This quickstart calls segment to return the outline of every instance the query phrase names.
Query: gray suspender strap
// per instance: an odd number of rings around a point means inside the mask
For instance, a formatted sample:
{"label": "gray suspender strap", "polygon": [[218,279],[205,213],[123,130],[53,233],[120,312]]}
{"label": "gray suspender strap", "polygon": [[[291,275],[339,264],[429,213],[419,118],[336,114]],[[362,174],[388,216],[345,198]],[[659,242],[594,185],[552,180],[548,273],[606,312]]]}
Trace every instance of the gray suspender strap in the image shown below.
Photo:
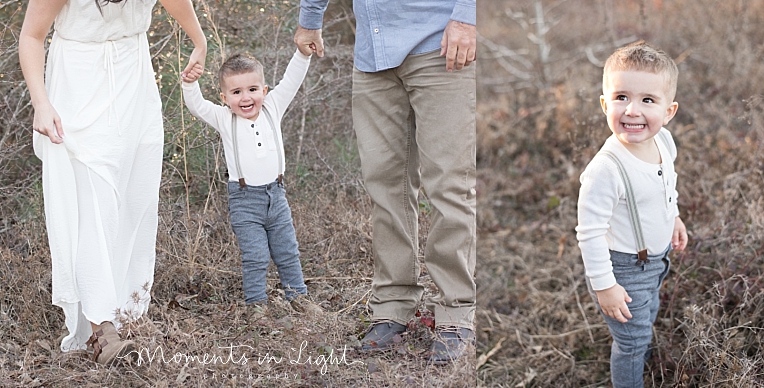
{"label": "gray suspender strap", "polygon": [[236,116],[233,112],[232,115],[231,124],[232,132],[233,148],[235,161],[237,170],[239,177],[238,181],[241,187],[245,187],[246,185],[243,175],[240,163],[239,156],[237,136]]}
{"label": "gray suspender strap", "polygon": [[276,143],[276,148],[278,157],[279,175],[279,181],[281,178],[285,169],[284,162],[284,158],[282,154],[282,150],[283,148],[279,142],[279,138],[276,126],[275,127],[274,122],[270,113],[263,104],[261,111],[264,112],[273,133],[274,139]]}
{"label": "gray suspender strap", "polygon": [[660,136],[661,140],[666,148],[666,150],[669,150],[669,143],[670,139],[669,138],[670,134],[661,130],[658,134]]}
{"label": "gray suspender strap", "polygon": [[[261,111],[265,113],[266,118],[272,130],[276,147],[278,158],[278,164],[279,172],[277,180],[280,185],[283,184],[283,171],[285,170],[283,163],[282,147],[280,146],[278,134],[271,115],[263,104]],[[245,187],[246,183],[244,178],[240,163],[237,136],[236,115],[232,113],[231,125],[232,131],[232,136],[234,151],[234,156],[237,170],[240,177],[239,180],[240,187]]]}
{"label": "gray suspender strap", "polygon": [[640,220],[633,189],[626,170],[621,162],[615,154],[609,151],[602,151],[602,154],[608,157],[616,164],[618,171],[626,190],[626,200],[629,216],[637,247],[638,257],[637,265],[644,263],[649,263],[646,245],[644,241],[644,237],[642,227]]}

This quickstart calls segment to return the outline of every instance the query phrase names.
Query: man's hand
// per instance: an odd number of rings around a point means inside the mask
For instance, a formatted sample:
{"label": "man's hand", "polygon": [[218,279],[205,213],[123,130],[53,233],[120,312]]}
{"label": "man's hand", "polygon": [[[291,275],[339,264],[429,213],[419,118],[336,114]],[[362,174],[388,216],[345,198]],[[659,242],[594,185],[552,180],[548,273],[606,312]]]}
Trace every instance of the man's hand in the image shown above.
{"label": "man's hand", "polygon": [[675,219],[675,223],[673,231],[671,243],[672,243],[672,248],[679,251],[683,250],[686,248],[688,241],[688,237],[685,225],[678,215]]}
{"label": "man's hand", "polygon": [[626,303],[630,303],[632,299],[627,293],[623,287],[616,283],[613,287],[603,290],[595,291],[601,308],[604,314],[622,323],[626,323],[628,319],[633,318]]}
{"label": "man's hand", "polygon": [[315,52],[319,58],[324,56],[324,48],[321,29],[315,30],[310,30],[299,26],[294,37],[294,42],[297,46],[298,50],[304,55],[310,55]]}
{"label": "man's hand", "polygon": [[445,55],[447,60],[446,64],[446,68],[450,73],[454,69],[459,70],[469,65],[476,60],[476,26],[451,20],[450,20],[445,29],[443,37],[441,41],[441,56]]}

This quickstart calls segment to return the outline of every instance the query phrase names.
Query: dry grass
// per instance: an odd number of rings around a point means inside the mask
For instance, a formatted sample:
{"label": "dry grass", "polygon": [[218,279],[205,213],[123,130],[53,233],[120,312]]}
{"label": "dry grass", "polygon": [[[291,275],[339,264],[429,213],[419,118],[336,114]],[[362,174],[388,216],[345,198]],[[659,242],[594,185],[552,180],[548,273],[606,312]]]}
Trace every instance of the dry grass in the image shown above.
{"label": "dry grass", "polygon": [[[586,290],[583,267],[575,236],[578,176],[610,132],[597,102],[601,91],[601,61],[626,41],[642,38],[661,46],[679,62],[679,113],[669,126],[678,142],[679,207],[690,234],[690,244],[684,253],[672,253],[672,270],[661,292],[662,306],[654,331],[655,351],[645,375],[646,387],[757,387],[764,386],[762,240],[764,233],[762,91],[764,87],[764,67],[760,61],[764,44],[761,28],[764,1],[729,2],[673,0],[632,2],[545,1],[545,21],[554,23],[543,41],[532,41],[527,33],[536,33],[534,1],[479,2],[480,59],[478,124],[479,202],[478,381],[480,386],[529,387],[592,387],[609,385],[609,335]],[[548,62],[542,64],[540,51],[545,42],[549,48]]]}
{"label": "dry grass", "polygon": [[[416,319],[397,351],[371,356],[352,351],[368,324],[369,312],[366,306],[372,273],[370,202],[362,186],[350,112],[352,40],[350,1],[334,1],[324,35],[328,46],[327,57],[313,61],[306,83],[287,113],[283,124],[287,155],[288,188],[301,251],[301,259],[311,298],[325,308],[323,316],[305,316],[292,311],[283,299],[274,268],[269,272],[270,309],[260,318],[242,304],[240,256],[228,220],[225,187],[225,165],[219,140],[215,132],[192,119],[181,103],[177,72],[190,46],[162,10],[155,15],[149,40],[164,104],[166,142],[161,191],[156,270],[149,313],[142,319],[126,326],[126,335],[146,350],[141,363],[106,368],[84,359],[81,354],[62,353],[57,349],[64,324],[62,310],[51,305],[50,262],[43,214],[39,162],[30,150],[32,110],[17,60],[17,39],[25,5],[17,0],[0,0],[0,137],[0,346],[0,386],[152,386],[163,387],[186,386],[435,386],[454,387],[475,386],[476,376],[474,360],[468,359],[443,367],[427,366],[425,359],[433,334]],[[223,52],[246,50],[262,59],[268,84],[274,85],[294,50],[291,41],[297,18],[297,1],[242,1],[197,2],[210,43],[209,70],[214,72]],[[211,74],[201,82],[206,95],[216,95]],[[427,234],[427,206],[422,206],[422,234]],[[425,273],[421,281],[431,284]]]}

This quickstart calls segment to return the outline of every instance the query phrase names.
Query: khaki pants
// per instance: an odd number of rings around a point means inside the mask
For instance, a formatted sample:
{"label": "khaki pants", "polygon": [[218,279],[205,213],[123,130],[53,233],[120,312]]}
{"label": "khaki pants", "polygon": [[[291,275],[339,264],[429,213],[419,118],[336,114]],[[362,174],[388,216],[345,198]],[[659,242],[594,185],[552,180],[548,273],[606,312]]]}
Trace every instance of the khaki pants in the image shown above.
{"label": "khaki pants", "polygon": [[374,320],[389,319],[405,325],[413,317],[424,290],[417,282],[420,272],[418,260],[418,195],[420,188],[424,189],[432,205],[431,224],[426,245],[424,263],[439,292],[426,301],[427,308],[434,312],[436,326],[455,326],[473,329],[476,292],[474,277],[476,251],[475,198],[476,141],[475,126],[475,65],[448,74],[445,69],[445,59],[436,52],[408,56],[398,68],[368,74],[355,69],[353,75],[353,119],[357,137],[365,187],[373,202],[373,247],[375,268],[370,303]]}

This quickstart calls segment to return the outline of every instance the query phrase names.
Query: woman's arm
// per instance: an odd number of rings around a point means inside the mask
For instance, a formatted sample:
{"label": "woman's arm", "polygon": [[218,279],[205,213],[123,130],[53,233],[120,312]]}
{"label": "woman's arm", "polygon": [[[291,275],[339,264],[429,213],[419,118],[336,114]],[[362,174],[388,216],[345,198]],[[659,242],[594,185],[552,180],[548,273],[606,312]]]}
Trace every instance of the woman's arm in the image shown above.
{"label": "woman's arm", "polygon": [[198,64],[204,67],[207,50],[207,43],[206,38],[201,28],[191,0],[159,0],[163,6],[173,18],[177,20],[180,25],[192,41],[195,47],[189,58],[189,63],[183,71],[185,73],[192,70],[195,65]]}
{"label": "woman's arm", "polygon": [[53,143],[61,143],[64,136],[61,119],[50,102],[45,88],[44,79],[45,57],[44,42],[56,17],[68,0],[29,0],[19,39],[19,62],[30,94],[34,112],[33,129],[38,132],[49,137]]}

